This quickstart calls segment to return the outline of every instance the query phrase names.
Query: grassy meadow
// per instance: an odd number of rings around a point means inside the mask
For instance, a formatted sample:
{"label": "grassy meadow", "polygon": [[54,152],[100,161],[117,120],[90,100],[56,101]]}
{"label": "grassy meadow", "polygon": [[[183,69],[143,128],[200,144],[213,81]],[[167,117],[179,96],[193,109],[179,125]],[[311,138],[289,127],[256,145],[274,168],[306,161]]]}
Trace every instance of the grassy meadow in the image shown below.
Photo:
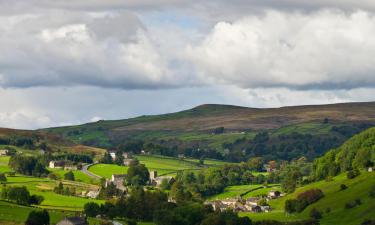
{"label": "grassy meadow", "polygon": [[[323,212],[323,217],[320,221],[320,224],[324,225],[335,224],[358,225],[365,219],[375,219],[375,215],[374,211],[375,207],[375,201],[369,197],[369,191],[375,184],[375,173],[372,173],[363,171],[361,175],[353,179],[347,179],[345,174],[334,177],[332,181],[320,181],[299,188],[293,193],[279,199],[273,200],[269,202],[274,211],[267,213],[239,213],[243,216],[247,216],[254,220],[260,220],[271,219],[283,221],[288,221],[305,219],[309,219],[309,213],[312,208],[315,208]],[[291,215],[287,215],[283,210],[286,199],[296,198],[297,194],[312,188],[318,188],[322,190],[325,196],[317,202],[309,205],[303,212]],[[358,198],[361,200],[362,204],[356,207],[349,209],[345,209],[344,207],[347,202],[351,202]],[[344,184],[349,187],[345,190],[340,190],[340,184]],[[326,212],[327,208],[331,209],[329,213]]]}

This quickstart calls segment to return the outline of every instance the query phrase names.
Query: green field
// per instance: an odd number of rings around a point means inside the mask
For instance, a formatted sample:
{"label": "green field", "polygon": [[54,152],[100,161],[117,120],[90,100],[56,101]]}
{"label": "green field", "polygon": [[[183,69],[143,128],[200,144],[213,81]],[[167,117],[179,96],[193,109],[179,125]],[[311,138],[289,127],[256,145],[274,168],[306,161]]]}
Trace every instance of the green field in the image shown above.
{"label": "green field", "polygon": [[[35,208],[23,206],[18,205],[2,201],[0,201],[0,223],[2,224],[6,224],[6,221],[10,221],[15,222],[22,224],[26,221],[28,215],[31,211],[36,210]],[[53,210],[49,210],[50,219],[51,223],[52,224],[56,223],[64,217],[64,215],[69,215],[69,213],[60,211]]]}
{"label": "green field", "polygon": [[[70,196],[60,195],[53,192],[53,188],[57,185],[59,181],[55,181],[45,178],[30,177],[18,175],[13,177],[7,177],[7,186],[26,186],[32,195],[33,194],[41,195],[46,199],[42,202],[41,207],[46,208],[61,209],[78,211],[82,210],[84,204],[91,201],[102,202],[102,201],[83,198],[74,196]],[[75,187],[78,192],[83,190],[87,190],[91,188],[98,188],[95,186],[77,182],[62,182],[70,187]]]}
{"label": "green field", "polygon": [[[210,167],[220,166],[225,164],[225,162],[216,160],[205,160],[206,167],[199,165],[197,160],[190,159],[186,159],[182,160],[177,158],[161,156],[151,155],[138,155],[134,157],[139,160],[141,164],[145,164],[149,171],[154,170],[158,172],[158,175],[176,175],[177,171],[190,170],[194,171],[196,170],[200,170],[205,168]],[[93,173],[106,178],[110,178],[112,174],[122,174],[127,173],[128,167],[124,166],[120,166],[112,164],[95,164],[89,168],[89,171]]]}
{"label": "green field", "polygon": [[0,173],[7,172],[11,171],[11,170],[8,166],[8,164],[10,157],[8,156],[0,156]]}
{"label": "green field", "polygon": [[257,184],[253,185],[242,185],[230,186],[225,188],[223,193],[222,193],[212,196],[209,197],[208,200],[219,200],[229,198],[236,198],[242,196],[243,198],[254,197],[261,195],[267,195],[269,191],[274,190],[279,190],[280,188],[278,184],[271,184],[266,187],[263,187],[263,185]]}
{"label": "green field", "polygon": [[[75,179],[75,181],[82,182],[90,184],[94,184],[98,182],[97,180],[90,177],[81,171],[79,170],[75,170],[71,171],[73,172]],[[68,172],[68,171],[61,169],[50,169],[49,167],[49,171],[50,171],[58,176],[59,178],[64,179],[64,174]]]}
{"label": "green field", "polygon": [[127,173],[128,167],[124,166],[120,166],[113,164],[96,164],[90,167],[89,166],[89,171],[102,177],[107,178],[111,178],[112,174],[123,174]]}
{"label": "green field", "polygon": [[[363,172],[361,175],[353,179],[347,179],[345,173],[333,178],[333,181],[321,181],[310,184],[297,189],[295,193],[286,196],[279,199],[270,201],[270,204],[274,211],[267,213],[260,213],[256,214],[252,213],[241,213],[242,216],[248,216],[253,220],[258,220],[273,219],[283,221],[288,221],[304,219],[308,219],[310,210],[314,207],[323,212],[323,217],[321,221],[322,225],[334,224],[357,225],[361,223],[365,219],[375,219],[375,215],[374,211],[375,207],[375,201],[369,197],[369,191],[372,186],[375,185],[375,173]],[[320,188],[324,193],[325,197],[313,204],[309,206],[301,213],[293,215],[286,215],[283,210],[286,199],[295,198],[299,193],[312,188]],[[353,201],[358,198],[362,201],[361,205],[351,209],[345,209],[344,206],[347,202]],[[348,189],[341,191],[340,188],[340,184],[344,184],[348,186]],[[332,211],[328,213],[324,211],[328,208]]]}

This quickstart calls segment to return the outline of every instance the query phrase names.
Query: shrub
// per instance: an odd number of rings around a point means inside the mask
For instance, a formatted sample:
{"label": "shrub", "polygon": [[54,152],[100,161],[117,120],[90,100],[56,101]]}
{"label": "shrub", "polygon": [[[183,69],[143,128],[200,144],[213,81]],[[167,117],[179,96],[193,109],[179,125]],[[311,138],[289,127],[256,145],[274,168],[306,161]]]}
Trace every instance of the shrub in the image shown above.
{"label": "shrub", "polygon": [[4,173],[0,173],[0,183],[4,183],[8,180],[7,179]]}
{"label": "shrub", "polygon": [[319,189],[311,189],[301,193],[297,196],[297,199],[291,199],[286,201],[285,204],[285,208],[286,212],[290,213],[297,212],[301,212],[309,205],[317,201],[324,196],[323,192]]}
{"label": "shrub", "polygon": [[340,186],[340,190],[344,190],[348,188],[347,187],[345,184],[341,184]]}
{"label": "shrub", "polygon": [[31,195],[29,199],[29,204],[39,205],[44,201],[44,197],[43,196],[35,195]]}
{"label": "shrub", "polygon": [[375,198],[375,185],[373,185],[370,190],[369,194],[370,198]]}
{"label": "shrub", "polygon": [[100,212],[100,206],[98,204],[93,202],[89,202],[84,205],[84,212],[87,216],[92,217],[93,217],[97,216]]}
{"label": "shrub", "polygon": [[375,220],[371,220],[367,219],[365,220],[360,224],[363,225],[375,225]]}
{"label": "shrub", "polygon": [[50,219],[49,214],[47,210],[42,210],[44,211],[31,211],[29,214],[27,219],[25,223],[27,225],[49,225],[50,223]]}
{"label": "shrub", "polygon": [[351,170],[347,172],[347,177],[348,179],[352,179],[358,176],[359,174],[360,176],[360,171],[357,169],[353,169],[355,170]]}
{"label": "shrub", "polygon": [[331,208],[327,207],[329,208],[326,208],[325,213],[327,214],[331,212]]}
{"label": "shrub", "polygon": [[310,216],[312,219],[316,219],[317,220],[322,218],[322,213],[318,210],[315,208],[313,208],[310,212]]}
{"label": "shrub", "polygon": [[362,204],[361,200],[357,198],[358,199],[353,200],[355,201],[347,202],[345,205],[345,209],[348,209],[353,208]]}
{"label": "shrub", "polygon": [[74,181],[75,179],[74,175],[72,171],[70,171],[64,174],[64,178],[65,180],[69,180]]}

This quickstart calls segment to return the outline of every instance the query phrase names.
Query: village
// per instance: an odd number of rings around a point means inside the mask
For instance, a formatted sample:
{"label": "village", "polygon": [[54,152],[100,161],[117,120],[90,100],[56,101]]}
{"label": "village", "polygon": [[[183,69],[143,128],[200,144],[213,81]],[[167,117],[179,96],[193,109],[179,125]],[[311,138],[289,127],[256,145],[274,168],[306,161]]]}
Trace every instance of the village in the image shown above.
{"label": "village", "polygon": [[233,198],[228,198],[221,200],[206,201],[205,204],[207,205],[211,205],[215,211],[219,211],[232,210],[236,212],[252,212],[254,213],[269,212],[271,211],[271,207],[269,206],[268,201],[281,197],[284,195],[279,191],[272,190],[268,192],[267,196],[255,197],[250,197],[246,199],[240,196],[241,197]]}

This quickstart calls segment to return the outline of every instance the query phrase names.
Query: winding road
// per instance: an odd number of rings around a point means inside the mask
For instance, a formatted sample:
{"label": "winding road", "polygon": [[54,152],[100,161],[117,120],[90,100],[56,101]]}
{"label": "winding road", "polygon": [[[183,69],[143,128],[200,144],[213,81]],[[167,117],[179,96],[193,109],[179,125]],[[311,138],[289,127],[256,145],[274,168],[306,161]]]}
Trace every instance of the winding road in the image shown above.
{"label": "winding road", "polygon": [[89,164],[82,166],[82,167],[81,171],[87,175],[93,178],[99,179],[103,178],[102,177],[89,171],[88,169],[89,167],[94,165],[98,163],[91,163],[93,164]]}

